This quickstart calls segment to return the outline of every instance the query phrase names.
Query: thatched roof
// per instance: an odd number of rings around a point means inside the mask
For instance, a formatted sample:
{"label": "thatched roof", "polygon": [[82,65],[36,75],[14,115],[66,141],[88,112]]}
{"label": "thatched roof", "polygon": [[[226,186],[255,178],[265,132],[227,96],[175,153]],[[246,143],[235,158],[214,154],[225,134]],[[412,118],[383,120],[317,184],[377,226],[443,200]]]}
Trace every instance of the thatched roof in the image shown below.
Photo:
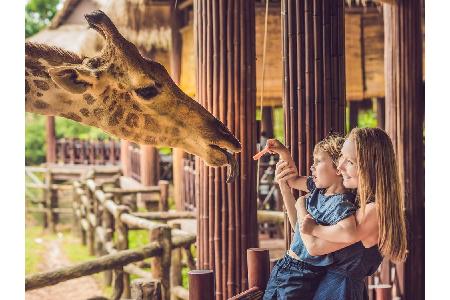
{"label": "thatched roof", "polygon": [[29,38],[28,41],[43,43],[48,45],[57,46],[76,53],[82,56],[93,56],[101,49],[103,44],[97,33],[92,30],[89,30],[86,25],[62,25],[53,30],[49,29],[44,30]]}
{"label": "thatched roof", "polygon": [[71,50],[83,55],[92,55],[102,47],[103,39],[97,34],[93,30],[89,30],[86,22],[84,18],[85,14],[97,9],[101,9],[110,17],[124,37],[131,41],[142,51],[147,54],[152,53],[154,56],[157,51],[168,51],[170,47],[171,35],[169,23],[170,13],[169,3],[156,2],[145,0],[116,0],[112,1],[100,0],[65,0],[62,8],[55,16],[48,28],[45,29],[28,40],[55,45]]}

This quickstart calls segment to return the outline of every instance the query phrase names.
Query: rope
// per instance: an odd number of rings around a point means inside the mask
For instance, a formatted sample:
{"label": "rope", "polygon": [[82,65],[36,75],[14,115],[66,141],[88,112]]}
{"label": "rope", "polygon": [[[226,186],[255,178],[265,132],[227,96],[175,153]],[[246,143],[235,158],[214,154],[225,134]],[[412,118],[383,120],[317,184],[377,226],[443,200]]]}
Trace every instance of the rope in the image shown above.
{"label": "rope", "polygon": [[[269,0],[265,0],[266,2],[265,18],[264,33],[263,49],[262,70],[262,80],[261,85],[260,104],[260,108],[261,118],[260,123],[262,128],[263,112],[263,102],[264,86],[265,64],[266,51],[267,31],[268,14]],[[257,194],[259,193],[260,175],[260,159],[258,159],[257,164]],[[257,151],[261,151],[261,146],[259,143]]]}

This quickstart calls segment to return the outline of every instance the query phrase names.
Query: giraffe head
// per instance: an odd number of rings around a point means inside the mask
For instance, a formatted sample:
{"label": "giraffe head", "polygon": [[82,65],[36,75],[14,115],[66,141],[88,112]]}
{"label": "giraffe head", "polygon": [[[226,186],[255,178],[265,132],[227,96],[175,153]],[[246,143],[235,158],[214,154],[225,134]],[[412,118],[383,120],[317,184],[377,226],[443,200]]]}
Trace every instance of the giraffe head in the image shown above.
{"label": "giraffe head", "polygon": [[[26,44],[26,105],[27,111],[50,115],[57,115],[69,118],[88,125],[100,128],[116,136],[136,143],[180,148],[202,158],[208,165],[217,167],[227,165],[231,166],[228,171],[228,182],[237,176],[237,164],[231,152],[238,152],[242,149],[240,143],[227,128],[201,105],[181,91],[173,81],[164,67],[155,61],[142,57],[135,45],[126,40],[119,32],[108,16],[101,11],[95,11],[85,16],[90,27],[97,31],[105,40],[104,47],[98,56],[81,59],[74,54],[57,48],[32,44]],[[36,80],[29,78],[35,68],[41,68],[42,76],[38,81],[48,78],[45,91],[40,90]],[[61,59],[54,58],[61,55]]]}

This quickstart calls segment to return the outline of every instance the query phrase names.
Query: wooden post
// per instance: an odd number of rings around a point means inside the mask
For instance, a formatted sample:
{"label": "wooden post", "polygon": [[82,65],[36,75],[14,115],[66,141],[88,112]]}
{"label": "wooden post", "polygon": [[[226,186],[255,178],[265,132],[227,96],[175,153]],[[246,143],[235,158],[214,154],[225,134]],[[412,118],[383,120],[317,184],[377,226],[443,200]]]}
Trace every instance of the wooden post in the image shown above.
{"label": "wooden post", "polygon": [[160,197],[159,210],[162,211],[168,211],[169,209],[168,197],[169,195],[169,182],[165,180],[160,180],[158,186],[159,184],[160,190]]}
{"label": "wooden post", "polygon": [[[170,284],[171,288],[182,285],[182,269],[181,258],[182,260],[181,248],[174,248],[176,249],[172,249],[171,258],[170,280]],[[181,224],[179,223],[173,223],[172,222],[171,227],[175,229],[181,229]],[[178,300],[176,296],[172,295],[171,296],[171,300]]]}
{"label": "wooden post", "polygon": [[267,284],[270,274],[270,263],[269,250],[260,248],[251,248],[247,250],[248,277],[249,288],[258,287],[262,290],[266,289]]}
{"label": "wooden post", "polygon": [[135,300],[162,300],[161,289],[161,285],[159,281],[153,281],[139,278],[132,281],[131,284],[131,298]]}
{"label": "wooden post", "polygon": [[[208,168],[201,159],[196,161],[196,169],[198,173],[196,180],[198,223],[197,229],[198,243],[198,265],[200,269],[210,269],[214,271],[216,292],[213,297],[200,299],[226,299],[248,288],[247,272],[246,249],[258,246],[258,234],[256,218],[256,163],[251,158],[252,153],[256,153],[256,130],[255,126],[256,114],[255,27],[255,2],[243,0],[233,1],[216,1],[194,0],[194,31],[196,50],[196,96],[200,103],[226,126],[242,144],[242,152],[235,154],[239,167],[240,175],[235,182],[226,184],[225,168]],[[200,292],[206,291],[203,287]]]}
{"label": "wooden post", "polygon": [[113,294],[111,298],[113,300],[120,300],[122,295],[123,293],[124,295],[124,274],[123,267],[118,268],[114,269],[114,285]]}
{"label": "wooden post", "polygon": [[349,104],[349,124],[350,130],[353,128],[358,127],[358,121],[359,105],[359,101],[349,101],[348,106]]}
{"label": "wooden post", "polygon": [[129,150],[130,142],[122,139],[120,142],[121,147],[120,150],[120,157],[121,165],[123,173],[124,176],[131,177],[131,162],[129,154]]}
{"label": "wooden post", "polygon": [[[105,234],[104,238],[105,242],[103,255],[108,254],[108,253],[105,248],[105,246],[113,242],[114,224],[114,216],[109,212],[107,208],[103,206],[102,219],[102,224],[103,230]],[[104,282],[106,286],[111,286],[112,280],[112,272],[113,271],[109,270],[104,272]]]}
{"label": "wooden post", "polygon": [[[121,250],[125,250],[129,248],[128,239],[128,228],[127,224],[123,223],[120,218],[121,214],[125,213],[129,213],[129,207],[122,205],[117,206],[117,212],[115,216],[115,229],[117,233],[116,245],[115,248],[120,251]],[[129,274],[125,273],[121,275],[123,277],[122,282],[123,280],[123,295],[126,299],[130,297],[130,289]]]}
{"label": "wooden post", "polygon": [[424,178],[425,174],[424,135],[424,102],[422,32],[422,12],[423,2],[419,0],[411,0],[409,1],[396,1],[391,4],[383,4],[385,48],[385,90],[386,130],[392,139],[399,167],[400,179],[404,194],[406,219],[408,239],[408,256],[404,266],[397,264],[396,269],[402,299],[412,300],[425,298],[425,215]]}
{"label": "wooden post", "polygon": [[273,138],[274,136],[273,117],[273,108],[270,106],[263,106],[263,108],[261,114],[262,118],[261,127],[261,132],[264,132],[266,138]]}
{"label": "wooden post", "polygon": [[140,175],[142,184],[148,186],[154,186],[158,184],[159,178],[159,154],[158,149],[152,146],[144,145],[140,145]]}
{"label": "wooden post", "polygon": [[47,164],[52,163],[56,163],[56,142],[55,121],[55,117],[53,116],[47,116],[46,119],[46,160]]}
{"label": "wooden post", "polygon": [[384,129],[385,127],[385,98],[383,97],[377,97],[376,100],[376,104],[377,110],[376,115],[377,113],[377,127]]}
{"label": "wooden post", "polygon": [[375,290],[376,300],[391,300],[392,298],[392,286],[390,285],[383,284],[381,285],[377,285],[375,288]]}
{"label": "wooden post", "polygon": [[214,272],[211,270],[194,270],[188,272],[189,282],[189,300],[209,300],[214,299]]}
{"label": "wooden post", "polygon": [[157,241],[161,245],[163,249],[161,257],[153,257],[151,260],[151,267],[152,277],[156,279],[160,279],[162,287],[162,300],[170,300],[170,281],[171,259],[171,253],[172,249],[171,240],[171,231],[170,227],[166,226],[162,226],[155,229],[150,232],[150,241]]}
{"label": "wooden post", "polygon": [[[172,39],[170,55],[171,77],[176,84],[179,84],[181,72],[182,38],[179,30],[180,26],[179,21],[180,19],[179,12],[176,6],[176,0],[170,0],[171,18],[170,17],[171,31],[171,39]],[[184,150],[174,148],[172,153],[173,159],[173,181],[174,197],[176,208],[176,210],[180,211],[184,210],[184,204],[182,201],[182,195],[184,186],[183,167],[183,162]]]}
{"label": "wooden post", "polygon": [[46,222],[52,233],[56,233],[56,224],[57,220],[56,217],[56,213],[53,212],[53,209],[56,208],[57,204],[57,191],[52,189],[52,182],[53,184],[52,178],[51,169],[49,168],[46,173],[46,177],[45,182],[47,186],[46,187],[45,199],[47,208],[47,214],[46,212],[47,217],[47,221]]}

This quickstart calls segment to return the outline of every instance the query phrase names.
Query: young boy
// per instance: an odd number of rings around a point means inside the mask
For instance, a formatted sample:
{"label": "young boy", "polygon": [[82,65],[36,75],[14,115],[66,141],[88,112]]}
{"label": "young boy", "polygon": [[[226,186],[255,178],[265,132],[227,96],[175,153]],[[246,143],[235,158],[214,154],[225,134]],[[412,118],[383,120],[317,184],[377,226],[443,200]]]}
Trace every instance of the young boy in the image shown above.
{"label": "young boy", "polygon": [[314,163],[311,168],[312,176],[298,176],[295,164],[287,148],[278,141],[273,139],[267,141],[267,151],[280,154],[280,160],[277,167],[277,177],[290,223],[294,230],[294,236],[290,248],[282,259],[277,262],[272,271],[264,296],[263,300],[276,299],[312,299],[321,280],[326,271],[326,267],[333,262],[333,254],[313,256],[308,253],[300,235],[300,227],[297,221],[297,212],[294,199],[291,192],[291,187],[309,193],[305,200],[306,209],[313,219],[320,225],[337,225],[342,227],[342,232],[352,235],[356,229],[356,224],[353,215],[356,210],[354,203],[354,195],[346,190],[342,184],[343,179],[337,167],[341,148],[344,142],[344,138],[336,136],[330,136],[318,143],[314,149]]}

